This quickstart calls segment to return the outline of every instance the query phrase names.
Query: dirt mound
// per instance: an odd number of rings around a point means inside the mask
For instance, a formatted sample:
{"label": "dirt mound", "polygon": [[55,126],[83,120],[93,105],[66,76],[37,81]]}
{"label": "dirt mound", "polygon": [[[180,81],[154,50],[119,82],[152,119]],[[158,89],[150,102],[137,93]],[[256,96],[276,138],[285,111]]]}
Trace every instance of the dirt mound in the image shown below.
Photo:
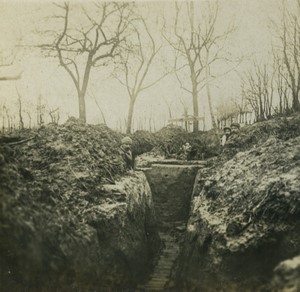
{"label": "dirt mound", "polygon": [[[300,242],[299,230],[300,224],[300,180],[300,142],[299,129],[294,129],[300,120],[296,115],[290,119],[261,123],[245,129],[238,140],[241,144],[236,145],[235,151],[246,148],[251,150],[238,153],[230,160],[220,165],[199,172],[196,182],[192,211],[192,215],[189,222],[186,248],[182,258],[188,258],[182,270],[181,280],[185,279],[187,288],[196,290],[205,287],[209,292],[224,288],[235,291],[257,291],[269,283],[274,268],[281,261],[299,254]],[[248,141],[253,141],[253,137],[257,137],[255,147]]]}
{"label": "dirt mound", "polygon": [[262,145],[245,152],[241,152],[232,159],[224,164],[224,166],[206,180],[204,187],[206,197],[214,200],[214,203],[218,205],[221,203],[228,208],[228,214],[239,214],[244,213],[246,221],[267,218],[274,220],[278,219],[282,220],[286,217],[295,216],[300,213],[300,201],[298,200],[300,185],[298,178],[300,174],[300,137],[285,141],[275,138],[270,138]]}
{"label": "dirt mound", "polygon": [[232,158],[235,154],[241,151],[245,151],[262,144],[271,136],[279,139],[284,141],[298,136],[300,135],[300,117],[299,113],[289,117],[280,117],[269,120],[268,121],[260,122],[241,128],[240,134],[233,138],[230,143],[226,143],[225,148],[223,155],[228,159]]}
{"label": "dirt mound", "polygon": [[[150,189],[143,174],[132,174],[121,180],[125,173],[125,167],[119,151],[121,137],[103,125],[97,126],[84,125],[73,119],[61,126],[50,125],[35,131],[28,132],[15,144],[1,145],[0,168],[0,187],[1,191],[0,206],[0,235],[1,239],[0,248],[1,257],[0,270],[0,281],[3,289],[10,291],[23,288],[50,291],[57,289],[75,289],[107,291],[119,287],[131,287],[151,266],[151,258],[158,249],[158,236],[154,229],[155,221],[151,209],[152,202]],[[108,189],[104,184],[117,182]],[[28,138],[34,138],[27,142],[19,143]]]}
{"label": "dirt mound", "polygon": [[298,256],[291,259],[286,260],[282,262],[275,268],[274,272],[275,274],[272,281],[271,289],[278,291],[299,291],[300,287],[300,256]]}
{"label": "dirt mound", "polygon": [[99,125],[95,126],[89,125],[83,125],[79,123],[69,121],[63,126],[56,126],[54,125],[38,130],[36,140],[18,148],[20,154],[15,157],[25,165],[28,161],[28,166],[34,169],[39,169],[48,173],[55,173],[59,176],[64,176],[68,183],[80,182],[81,187],[90,180],[94,181],[111,180],[116,176],[125,172],[125,166],[120,154],[119,149],[120,141],[122,137],[104,125]]}
{"label": "dirt mound", "polygon": [[219,134],[213,130],[205,132],[190,133],[185,131],[183,128],[174,125],[170,125],[165,127],[155,134],[157,138],[157,145],[162,151],[165,154],[166,158],[175,158],[183,144],[187,142],[192,146],[192,155],[191,159],[196,160],[206,159],[218,155],[221,151]]}
{"label": "dirt mound", "polygon": [[133,143],[132,148],[133,155],[136,156],[144,153],[149,152],[156,146],[158,141],[157,140],[156,136],[152,133],[151,133],[147,131],[139,130],[135,132],[134,132],[132,136]]}

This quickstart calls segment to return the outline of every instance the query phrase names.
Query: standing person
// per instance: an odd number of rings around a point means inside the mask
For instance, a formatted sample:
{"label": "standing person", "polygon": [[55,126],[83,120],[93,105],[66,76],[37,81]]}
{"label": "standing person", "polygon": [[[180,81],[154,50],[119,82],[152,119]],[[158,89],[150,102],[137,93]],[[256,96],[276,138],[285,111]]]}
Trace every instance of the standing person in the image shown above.
{"label": "standing person", "polygon": [[221,144],[223,147],[230,136],[231,134],[231,128],[226,126],[223,128],[223,135],[221,139]]}
{"label": "standing person", "polygon": [[121,150],[121,154],[125,163],[127,169],[132,170],[133,170],[134,166],[134,163],[132,153],[132,148],[131,150],[132,144],[132,140],[130,137],[126,136],[121,140],[121,144],[120,148]]}

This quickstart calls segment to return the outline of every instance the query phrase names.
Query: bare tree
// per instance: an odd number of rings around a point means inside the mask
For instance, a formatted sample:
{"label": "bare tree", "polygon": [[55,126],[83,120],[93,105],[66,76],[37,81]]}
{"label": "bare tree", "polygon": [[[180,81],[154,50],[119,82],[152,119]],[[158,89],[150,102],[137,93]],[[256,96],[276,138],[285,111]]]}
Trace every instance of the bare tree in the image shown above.
{"label": "bare tree", "polygon": [[[202,17],[195,18],[195,14],[194,1],[189,1],[179,4],[176,2],[175,6],[176,12],[174,26],[174,37],[165,37],[175,50],[176,54],[175,63],[175,67],[183,69],[187,68],[189,72],[189,80],[190,84],[186,86],[186,74],[182,74],[183,76],[176,75],[181,88],[189,93],[192,97],[194,122],[193,120],[193,131],[199,131],[199,92],[207,85],[207,94],[209,105],[210,113],[213,125],[216,126],[215,120],[213,114],[210,90],[208,82],[214,79],[210,73],[211,65],[218,60],[222,59],[221,54],[224,48],[224,41],[233,29],[229,27],[225,32],[217,33],[216,26],[219,10],[217,2],[214,7],[209,4]],[[180,22],[182,14],[187,14],[189,21],[184,24]]]}
{"label": "bare tree", "polygon": [[292,107],[293,111],[300,111],[300,103],[299,99],[300,85],[300,49],[299,51],[300,43],[300,20],[299,16],[300,8],[300,1],[298,0],[295,3],[297,7],[293,12],[288,9],[285,1],[282,2],[283,4],[281,24],[280,35],[280,39],[281,43],[280,52],[283,58],[284,70],[280,72],[281,75],[285,80],[291,92],[292,96]]}
{"label": "bare tree", "polygon": [[188,131],[188,119],[187,121],[188,115],[188,105],[184,102],[182,98],[180,96],[180,99],[179,99],[183,109],[183,115],[185,119],[184,123],[185,125],[185,130]]}
{"label": "bare tree", "polygon": [[243,90],[242,90],[244,97],[250,104],[255,114],[257,121],[262,121],[271,118],[273,109],[274,85],[274,70],[265,64],[260,65],[259,66],[257,62],[253,62],[253,69],[248,72],[242,82]]}
{"label": "bare tree", "polygon": [[40,45],[43,49],[52,51],[55,50],[60,64],[65,70],[75,85],[79,106],[79,118],[86,123],[86,108],[85,99],[91,72],[93,67],[105,66],[120,53],[120,49],[126,38],[126,31],[131,19],[132,8],[132,4],[125,2],[100,2],[93,3],[93,11],[88,11],[82,7],[80,13],[86,16],[85,23],[74,24],[75,10],[73,15],[70,4],[56,5],[63,11],[63,15],[56,16],[56,18],[63,19],[63,27],[62,31],[56,34],[55,43],[48,45]]}
{"label": "bare tree", "polygon": [[166,105],[168,109],[169,120],[170,119],[172,119],[172,110],[171,105],[172,107],[172,101],[170,102],[169,103],[165,97],[163,97],[163,100]]}
{"label": "bare tree", "polygon": [[236,102],[235,103],[233,99],[223,100],[225,99],[220,99],[219,102],[216,107],[217,117],[218,124],[219,128],[223,127],[229,123],[232,123],[237,116],[239,112],[239,109]]}
{"label": "bare tree", "polygon": [[129,98],[129,103],[126,127],[126,134],[131,132],[135,103],[140,93],[156,84],[169,74],[169,72],[164,73],[156,79],[151,81],[146,81],[154,61],[161,47],[157,47],[154,39],[145,21],[141,16],[131,26],[133,32],[131,40],[128,44],[128,49],[123,58],[124,58],[122,65],[123,77],[116,76],[120,83],[126,87]]}
{"label": "bare tree", "polygon": [[16,89],[18,97],[18,106],[19,122],[19,127],[22,131],[24,128],[24,124],[22,112],[22,100],[21,95],[17,89],[16,87]]}
{"label": "bare tree", "polygon": [[32,125],[32,121],[31,112],[30,111],[26,111],[26,113],[28,117],[28,127],[30,130]]}
{"label": "bare tree", "polygon": [[42,96],[40,94],[37,100],[36,112],[37,116],[37,125],[39,126],[43,126],[45,121],[44,120],[45,109],[46,107],[42,100]]}
{"label": "bare tree", "polygon": [[286,70],[285,71],[285,67],[282,56],[274,51],[273,50],[274,65],[275,75],[274,82],[278,97],[278,102],[277,106],[274,106],[274,111],[276,114],[283,115],[288,114],[291,112],[290,101],[290,94],[291,90],[286,80],[288,79],[288,74]]}
{"label": "bare tree", "polygon": [[92,97],[96,104],[98,109],[99,110],[104,123],[105,124],[107,125],[104,113],[100,106],[96,97],[94,93],[92,91],[89,95]]}
{"label": "bare tree", "polygon": [[[10,130],[11,128],[11,117],[9,113],[8,109],[4,104],[3,106],[3,110],[5,113],[7,121],[7,129]],[[4,125],[4,122],[3,120],[3,124]],[[3,126],[3,128],[5,127]]]}
{"label": "bare tree", "polygon": [[49,112],[48,112],[51,119],[51,122],[55,124],[58,124],[60,117],[59,107],[58,107],[54,109],[50,109]]}
{"label": "bare tree", "polygon": [[2,125],[2,133],[6,132],[5,131],[5,105],[3,104],[1,104],[1,111]]}

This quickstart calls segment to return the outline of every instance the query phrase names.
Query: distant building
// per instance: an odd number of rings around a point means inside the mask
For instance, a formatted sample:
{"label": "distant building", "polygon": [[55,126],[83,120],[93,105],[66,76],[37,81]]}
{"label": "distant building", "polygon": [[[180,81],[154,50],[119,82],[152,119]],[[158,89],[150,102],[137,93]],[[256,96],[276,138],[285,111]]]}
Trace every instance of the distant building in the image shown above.
{"label": "distant building", "polygon": [[172,118],[168,120],[169,125],[170,124],[174,124],[183,128],[188,132],[192,132],[193,130],[193,121],[197,120],[198,121],[203,123],[199,124],[199,129],[205,130],[204,129],[204,117],[195,116],[191,115],[186,115],[188,116],[183,116],[179,118]]}
{"label": "distant building", "polygon": [[218,118],[217,121],[219,130],[220,129],[224,128],[226,126],[230,126],[230,124],[234,122],[238,122],[241,126],[252,124],[255,122],[255,116],[254,112],[250,111],[243,111],[241,112],[237,112],[222,118]]}

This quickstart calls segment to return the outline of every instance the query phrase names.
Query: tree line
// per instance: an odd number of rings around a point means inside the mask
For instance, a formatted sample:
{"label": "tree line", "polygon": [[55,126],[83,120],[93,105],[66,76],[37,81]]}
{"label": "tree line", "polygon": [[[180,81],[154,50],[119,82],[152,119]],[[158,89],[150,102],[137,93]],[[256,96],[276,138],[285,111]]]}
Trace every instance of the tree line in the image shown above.
{"label": "tree line", "polygon": [[233,98],[225,104],[220,103],[217,109],[220,121],[229,119],[249,113],[253,113],[253,121],[262,121],[270,119],[275,116],[283,116],[300,111],[299,93],[300,91],[300,23],[299,19],[300,11],[300,0],[293,1],[294,6],[288,6],[286,1],[282,1],[280,9],[281,15],[279,22],[271,22],[274,37],[271,50],[268,61],[261,62],[255,58],[252,62],[251,68],[241,74],[241,93],[239,98]]}
{"label": "tree line", "polygon": [[[127,117],[125,121],[127,134],[131,132],[134,119],[136,102],[143,92],[156,85],[169,75],[175,76],[181,90],[190,97],[194,119],[193,124],[193,131],[199,131],[199,114],[201,106],[198,99],[202,95],[206,96],[212,127],[216,128],[222,126],[222,121],[237,119],[241,122],[260,121],[272,118],[275,115],[284,115],[300,111],[299,93],[300,89],[300,55],[299,51],[300,33],[299,13],[300,9],[300,0],[295,0],[293,9],[282,1],[280,21],[272,24],[274,28],[274,41],[268,62],[253,61],[250,69],[240,74],[241,91],[239,95],[228,100],[220,100],[217,105],[211,93],[211,88],[217,79],[239,65],[244,60],[230,56],[230,37],[237,30],[233,22],[220,29],[218,22],[220,18],[220,6],[218,2],[201,4],[201,9],[194,1],[178,2],[173,3],[174,18],[167,20],[162,16],[157,18],[155,30],[152,23],[143,14],[143,7],[132,2],[93,2],[86,6],[71,3],[55,4],[56,10],[51,17],[56,23],[57,29],[46,29],[49,42],[37,44],[44,56],[53,58],[63,69],[72,82],[76,90],[79,111],[78,116],[85,123],[87,119],[86,100],[91,84],[91,76],[103,70],[111,70],[113,78],[117,79],[127,92],[128,100]],[[11,128],[18,116],[19,129],[25,127],[23,116],[24,112],[21,93],[17,92],[18,115],[11,115],[7,106],[2,104],[2,125]],[[45,109],[40,97],[37,101],[35,117],[37,125],[43,125],[46,114],[55,124],[60,120],[60,108]],[[20,73],[13,76],[0,76],[0,81],[17,80],[21,78]],[[96,93],[92,94],[104,122],[106,122],[105,115],[97,100]],[[169,64],[164,64],[161,57],[167,52],[171,55]],[[171,103],[165,100],[167,116],[172,117]],[[223,61],[228,65],[224,71],[215,70]],[[184,115],[188,116],[186,103],[180,98]],[[30,127],[33,117],[26,110]],[[158,27],[161,33],[159,39],[154,32]],[[140,128],[143,122],[138,118],[137,124]],[[150,120],[149,125],[154,128],[154,124]]]}

